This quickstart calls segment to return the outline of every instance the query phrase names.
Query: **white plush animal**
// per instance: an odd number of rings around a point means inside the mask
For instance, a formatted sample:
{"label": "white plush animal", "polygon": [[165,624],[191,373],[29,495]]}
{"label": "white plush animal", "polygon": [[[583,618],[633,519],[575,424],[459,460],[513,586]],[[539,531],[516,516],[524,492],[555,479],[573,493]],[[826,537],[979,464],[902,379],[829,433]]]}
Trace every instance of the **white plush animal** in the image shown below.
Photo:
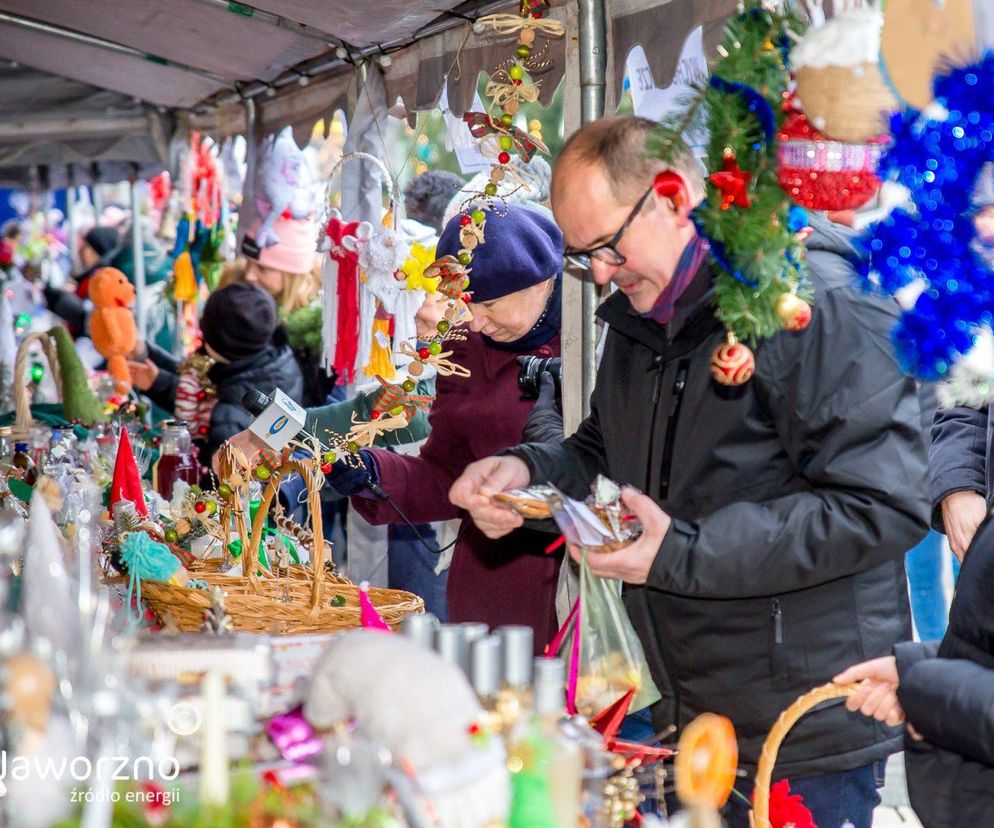
{"label": "white plush animal", "polygon": [[275,222],[282,215],[298,220],[309,217],[315,210],[317,193],[315,173],[303,151],[298,147],[289,126],[275,136],[268,138],[264,144],[258,164],[255,183],[255,197],[258,214],[262,222],[254,237],[259,247],[268,247],[278,244],[280,240],[274,229]]}
{"label": "white plush animal", "polygon": [[[394,769],[411,768],[415,778],[412,788],[416,796],[429,799],[440,828],[479,828],[493,821],[503,822],[509,808],[509,781],[505,765],[506,757],[498,738],[482,746],[473,739],[469,728],[481,718],[482,710],[463,673],[431,651],[399,635],[373,630],[354,630],[330,642],[314,674],[303,714],[317,729],[326,729],[353,720],[359,734],[391,751]],[[403,786],[406,776],[395,780],[395,786]]]}

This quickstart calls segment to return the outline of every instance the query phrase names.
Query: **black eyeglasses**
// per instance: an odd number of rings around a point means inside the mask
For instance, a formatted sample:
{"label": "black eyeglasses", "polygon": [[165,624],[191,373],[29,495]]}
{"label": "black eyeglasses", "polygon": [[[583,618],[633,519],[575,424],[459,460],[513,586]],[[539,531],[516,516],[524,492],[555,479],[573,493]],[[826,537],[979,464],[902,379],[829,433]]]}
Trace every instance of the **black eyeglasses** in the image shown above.
{"label": "black eyeglasses", "polygon": [[573,267],[584,270],[591,270],[592,260],[596,259],[612,266],[620,266],[626,263],[627,258],[616,249],[630,225],[638,214],[649,196],[653,191],[653,187],[650,186],[637,202],[618,231],[608,243],[584,250],[574,250],[567,247],[564,251],[564,259]]}

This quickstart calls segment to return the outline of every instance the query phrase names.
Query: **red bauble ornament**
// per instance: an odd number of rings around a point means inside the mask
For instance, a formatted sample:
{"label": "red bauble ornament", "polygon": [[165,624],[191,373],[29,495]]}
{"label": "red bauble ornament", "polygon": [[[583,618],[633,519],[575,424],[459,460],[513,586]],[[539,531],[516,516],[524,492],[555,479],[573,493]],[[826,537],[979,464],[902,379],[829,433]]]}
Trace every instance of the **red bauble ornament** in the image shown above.
{"label": "red bauble ornament", "polygon": [[429,349],[425,347],[418,350],[418,356],[423,360],[427,359],[431,356]]}
{"label": "red bauble ornament", "polygon": [[776,311],[787,331],[800,331],[807,327],[811,319],[812,310],[809,304],[794,293],[786,292],[777,300]]}
{"label": "red bauble ornament", "polygon": [[498,158],[499,163],[506,165],[510,162],[510,155],[507,151],[503,151],[499,153]]}
{"label": "red bauble ornament", "polygon": [[752,173],[742,170],[733,155],[725,158],[722,171],[713,174],[708,178],[723,195],[721,210],[727,210],[733,205],[745,208],[749,208],[751,204],[748,194],[748,186],[752,177]]}
{"label": "red bauble ornament", "polygon": [[461,226],[467,226],[471,224],[473,219],[468,215],[463,215],[460,220]]}
{"label": "red bauble ornament", "polygon": [[320,467],[322,474],[326,475],[330,473],[332,469],[332,463],[325,462]]}
{"label": "red bauble ornament", "polygon": [[815,128],[790,99],[784,108],[787,114],[784,124],[777,134],[778,150],[778,179],[782,188],[795,202],[809,209],[836,211],[856,209],[870,201],[877,193],[881,183],[876,173],[879,160],[889,141],[885,135],[865,143],[847,143],[831,140]]}
{"label": "red bauble ornament", "polygon": [[382,412],[374,409],[375,410],[371,411],[370,417],[373,421],[377,419],[381,416]]}
{"label": "red bauble ornament", "polygon": [[751,378],[755,370],[755,359],[751,350],[746,346],[740,343],[730,334],[727,342],[717,348],[712,356],[711,363],[711,373],[714,380],[722,385],[731,386],[741,386]]}
{"label": "red bauble ornament", "polygon": [[197,501],[194,506],[194,510],[199,514],[206,512],[207,507],[206,503],[202,501]]}

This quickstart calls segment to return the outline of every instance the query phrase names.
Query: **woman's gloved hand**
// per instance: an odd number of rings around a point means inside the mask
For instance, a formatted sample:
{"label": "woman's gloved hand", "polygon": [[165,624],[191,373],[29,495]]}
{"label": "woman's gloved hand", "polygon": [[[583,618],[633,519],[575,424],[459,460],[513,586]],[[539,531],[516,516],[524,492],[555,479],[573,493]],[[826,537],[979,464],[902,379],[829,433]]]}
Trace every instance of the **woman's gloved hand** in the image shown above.
{"label": "woman's gloved hand", "polygon": [[325,476],[328,484],[339,496],[348,497],[359,494],[367,490],[370,485],[377,482],[376,466],[371,452],[366,449],[361,449],[358,453],[338,460],[332,464],[330,469]]}
{"label": "woman's gloved hand", "polygon": [[557,398],[555,380],[549,372],[543,372],[539,378],[539,394],[538,399],[529,415],[522,433],[522,442],[558,443],[565,439],[563,419],[560,402]]}

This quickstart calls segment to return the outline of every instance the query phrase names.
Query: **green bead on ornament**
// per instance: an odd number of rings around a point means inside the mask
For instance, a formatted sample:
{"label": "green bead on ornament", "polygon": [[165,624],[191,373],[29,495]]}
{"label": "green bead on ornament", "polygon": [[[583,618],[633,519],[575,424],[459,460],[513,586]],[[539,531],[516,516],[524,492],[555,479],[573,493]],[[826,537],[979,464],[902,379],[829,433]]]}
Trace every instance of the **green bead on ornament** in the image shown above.
{"label": "green bead on ornament", "polygon": [[403,413],[404,409],[402,405],[399,405],[391,408],[389,412],[391,416],[398,416]]}
{"label": "green bead on ornament", "polygon": [[484,189],[485,194],[491,197],[496,196],[497,192],[497,185],[491,182],[486,185]]}
{"label": "green bead on ornament", "polygon": [[410,393],[414,391],[416,387],[415,380],[407,379],[401,384],[405,392]]}
{"label": "green bead on ornament", "polygon": [[437,330],[442,334],[447,333],[451,328],[451,323],[447,320],[443,319],[437,323]]}
{"label": "green bead on ornament", "polygon": [[32,364],[30,372],[31,381],[35,384],[40,384],[44,378],[45,374],[45,370],[44,365],[38,362]]}
{"label": "green bead on ornament", "polygon": [[515,64],[508,69],[508,73],[509,77],[513,80],[521,80],[524,76],[524,70],[522,66]]}
{"label": "green bead on ornament", "polygon": [[255,476],[260,480],[268,480],[271,476],[271,470],[264,466],[258,466],[255,471]]}
{"label": "green bead on ornament", "polygon": [[335,451],[331,451],[329,450],[323,454],[323,462],[332,464],[337,461],[337,455]]}
{"label": "green bead on ornament", "polygon": [[473,221],[477,224],[481,224],[486,220],[486,215],[484,211],[479,209],[473,210],[472,217]]}
{"label": "green bead on ornament", "polygon": [[513,147],[513,141],[511,137],[506,135],[500,137],[499,142],[501,149],[507,151],[511,150]]}
{"label": "green bead on ornament", "polygon": [[502,126],[506,127],[510,127],[513,123],[514,119],[511,114],[505,114],[501,116],[501,122]]}
{"label": "green bead on ornament", "polygon": [[347,443],[347,448],[349,452],[354,454],[358,452],[360,448],[359,444],[355,441],[351,441]]}
{"label": "green bead on ornament", "polygon": [[212,516],[217,513],[218,507],[216,501],[212,500],[208,500],[206,503],[206,512],[208,516]]}
{"label": "green bead on ornament", "polygon": [[233,493],[231,486],[225,483],[221,483],[218,489],[218,492],[221,497],[226,499],[230,497]]}
{"label": "green bead on ornament", "polygon": [[441,344],[438,342],[431,342],[428,346],[429,352],[433,355],[438,355],[441,351]]}
{"label": "green bead on ornament", "polygon": [[519,44],[516,49],[516,53],[518,57],[524,59],[530,56],[532,51],[531,47],[526,44]]}
{"label": "green bead on ornament", "polygon": [[[461,250],[458,254],[457,258],[460,263],[464,266],[468,266],[472,261],[472,254],[467,250]],[[488,188],[492,185],[488,185]],[[494,188],[494,189],[496,193],[496,188]]]}
{"label": "green bead on ornament", "polygon": [[179,538],[179,534],[175,528],[167,528],[164,533],[164,538],[167,543],[174,544],[178,542]]}

